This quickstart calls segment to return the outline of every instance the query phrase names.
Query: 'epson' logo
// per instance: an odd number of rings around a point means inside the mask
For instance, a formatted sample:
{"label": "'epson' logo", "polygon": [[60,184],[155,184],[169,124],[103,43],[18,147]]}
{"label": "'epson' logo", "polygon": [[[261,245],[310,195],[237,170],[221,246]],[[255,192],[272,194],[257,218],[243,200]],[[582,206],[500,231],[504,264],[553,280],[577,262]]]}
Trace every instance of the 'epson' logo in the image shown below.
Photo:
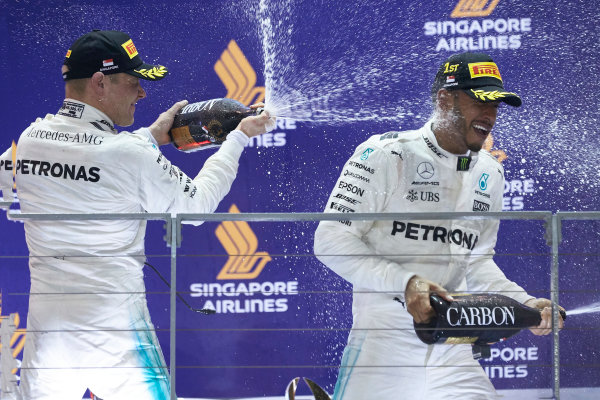
{"label": "'epson' logo", "polygon": [[393,221],[393,227],[391,233],[392,237],[403,233],[405,238],[413,240],[423,240],[427,241],[431,240],[435,242],[454,244],[470,250],[473,250],[478,240],[478,234],[464,232],[460,229],[447,229],[443,227],[417,224],[413,223],[407,223],[399,221]]}
{"label": "'epson' logo", "polygon": [[446,317],[449,325],[454,327],[467,326],[488,326],[492,325],[497,326],[514,326],[515,322],[515,314],[514,307],[510,307],[506,306],[502,307],[497,306],[492,308],[488,307],[475,307],[453,308],[449,308],[446,313]]}
{"label": "'epson' logo", "polygon": [[362,198],[364,194],[364,189],[359,188],[358,186],[347,183],[343,181],[339,181],[338,188],[348,190],[346,191],[350,192],[354,194],[358,194]]}
{"label": "'epson' logo", "polygon": [[486,203],[478,201],[479,200],[474,200],[473,207],[473,211],[489,211],[490,207],[490,205]]}

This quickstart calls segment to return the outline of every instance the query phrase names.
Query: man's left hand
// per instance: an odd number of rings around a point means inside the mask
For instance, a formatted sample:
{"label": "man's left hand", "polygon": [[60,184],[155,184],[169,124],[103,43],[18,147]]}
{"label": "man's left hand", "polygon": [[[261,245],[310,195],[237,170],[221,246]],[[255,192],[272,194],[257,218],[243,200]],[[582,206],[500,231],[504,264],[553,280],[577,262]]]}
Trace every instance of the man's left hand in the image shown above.
{"label": "man's left hand", "polygon": [[160,114],[156,121],[149,127],[150,132],[158,144],[160,146],[172,142],[168,134],[168,133],[172,126],[175,115],[186,105],[188,104],[188,100],[183,100],[174,104],[171,108],[164,112]]}
{"label": "man's left hand", "polygon": [[[249,137],[253,137],[267,132],[273,129],[276,125],[276,118],[270,115],[268,111],[264,110],[260,115],[246,117],[240,122],[235,129],[241,131]],[[250,106],[251,109],[256,109],[262,107],[264,107],[264,103],[257,103]]]}
{"label": "man's left hand", "polygon": [[[546,335],[552,332],[552,303],[550,300],[543,298],[537,298],[535,299],[531,299],[524,303],[527,306],[541,310],[541,314],[542,320],[540,324],[535,327],[531,327],[530,330],[534,335]],[[565,323],[559,313],[559,329],[562,329]],[[560,309],[564,311],[564,308],[559,306]]]}

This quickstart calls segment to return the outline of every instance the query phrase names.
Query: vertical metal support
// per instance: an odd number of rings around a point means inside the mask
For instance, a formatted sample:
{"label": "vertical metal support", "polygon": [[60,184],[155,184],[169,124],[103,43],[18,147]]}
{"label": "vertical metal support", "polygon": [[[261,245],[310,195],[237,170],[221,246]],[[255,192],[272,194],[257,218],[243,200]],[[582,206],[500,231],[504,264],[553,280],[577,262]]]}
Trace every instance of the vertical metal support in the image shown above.
{"label": "vertical metal support", "polygon": [[12,371],[20,367],[20,364],[14,359],[10,345],[11,340],[16,330],[15,318],[17,314],[13,313],[0,321],[0,344],[3,344],[4,351],[0,352],[0,400],[21,400],[20,387],[17,385],[18,379]]}
{"label": "vertical metal support", "polygon": [[171,277],[170,300],[170,362],[169,366],[170,372],[170,396],[171,400],[177,400],[175,383],[176,381],[176,289],[177,285],[176,276],[177,240],[178,226],[179,222],[175,214],[171,214],[168,234],[170,235],[171,261]]}
{"label": "vertical metal support", "polygon": [[165,231],[165,235],[163,238],[166,243],[167,248],[171,247],[171,233],[173,228],[172,227],[172,217],[171,219],[167,218],[164,225]]}
{"label": "vertical metal support", "polygon": [[560,400],[560,365],[559,342],[559,308],[558,310],[559,292],[559,244],[561,240],[561,221],[557,215],[553,215],[551,224],[552,232],[552,255],[551,278],[551,294],[553,322],[553,363],[553,399]]}

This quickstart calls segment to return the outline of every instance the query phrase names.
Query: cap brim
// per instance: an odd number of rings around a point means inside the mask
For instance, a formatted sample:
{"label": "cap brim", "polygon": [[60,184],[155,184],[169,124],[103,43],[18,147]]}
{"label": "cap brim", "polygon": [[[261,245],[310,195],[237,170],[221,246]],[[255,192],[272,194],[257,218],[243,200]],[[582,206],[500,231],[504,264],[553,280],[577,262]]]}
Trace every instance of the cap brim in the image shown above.
{"label": "cap brim", "polygon": [[512,106],[517,107],[521,106],[522,102],[521,98],[515,93],[511,92],[504,91],[504,89],[498,86],[486,86],[484,87],[480,87],[473,89],[465,89],[464,91],[471,97],[476,100],[484,102],[502,101]]}
{"label": "cap brim", "polygon": [[125,72],[126,73],[139,78],[151,81],[156,81],[160,80],[165,77],[169,73],[166,67],[160,65],[156,65],[158,66],[142,63],[139,67]]}

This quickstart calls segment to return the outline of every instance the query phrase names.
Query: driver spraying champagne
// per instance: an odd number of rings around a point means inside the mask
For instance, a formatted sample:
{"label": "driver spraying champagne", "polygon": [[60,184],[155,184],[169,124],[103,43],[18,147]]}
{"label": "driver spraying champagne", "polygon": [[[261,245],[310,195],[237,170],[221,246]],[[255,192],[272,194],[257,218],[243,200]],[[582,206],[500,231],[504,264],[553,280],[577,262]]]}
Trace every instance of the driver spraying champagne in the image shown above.
{"label": "driver spraying champagne", "polygon": [[[170,142],[168,134],[176,114],[188,101],[180,101],[161,114],[151,126],[131,132],[119,132],[115,126],[132,126],[137,102],[147,97],[140,80],[159,81],[168,75],[166,66],[144,64],[130,36],[120,31],[92,31],[78,38],[67,51],[62,70],[66,96],[58,112],[37,120],[22,133],[18,142],[15,165],[17,193],[23,213],[212,213],[230,189],[237,173],[239,159],[250,137],[264,133],[270,120],[266,113],[241,119],[194,178],[187,176],[160,152],[159,146]],[[26,219],[25,230],[30,256],[31,291],[20,388],[24,399],[80,400],[87,388],[101,399],[135,399],[156,400],[172,398],[168,370],[147,309],[143,277],[145,220],[40,220]]]}
{"label": "driver spraying champagne", "polygon": [[343,356],[334,393],[334,400],[395,399],[496,399],[497,395],[488,377],[473,356],[471,344],[435,345],[423,343],[415,333],[414,324],[427,324],[437,315],[430,301],[430,294],[434,293],[449,304],[454,300],[450,293],[497,292],[541,311],[539,323],[530,330],[536,335],[551,333],[551,300],[533,298],[520,286],[506,278],[493,260],[499,221],[491,219],[441,220],[417,220],[411,219],[364,221],[343,218],[349,213],[498,212],[502,210],[504,171],[502,165],[482,147],[494,125],[500,104],[520,107],[522,99],[516,94],[505,90],[498,67],[487,54],[463,53],[451,56],[440,65],[431,89],[434,115],[421,129],[376,135],[361,143],[344,166],[325,207],[326,213],[340,213],[339,221],[322,221],[315,232],[314,254],[332,270],[353,284],[353,324]]}

